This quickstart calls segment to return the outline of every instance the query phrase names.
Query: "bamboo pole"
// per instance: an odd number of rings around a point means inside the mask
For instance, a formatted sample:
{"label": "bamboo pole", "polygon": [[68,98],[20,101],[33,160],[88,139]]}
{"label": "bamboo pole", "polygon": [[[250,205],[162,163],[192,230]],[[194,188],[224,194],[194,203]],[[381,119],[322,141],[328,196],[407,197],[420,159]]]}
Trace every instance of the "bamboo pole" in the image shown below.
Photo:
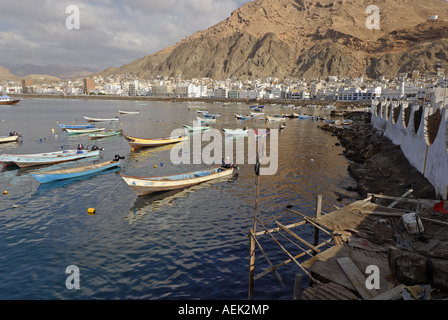
{"label": "bamboo pole", "polygon": [[[251,229],[251,234],[250,234],[252,238],[253,238],[255,243],[259,248],[266,260],[271,267],[273,267],[273,265],[269,258],[265,252],[261,245],[257,240],[254,233],[253,233]],[[280,283],[284,286],[284,284],[283,280],[280,275],[275,269],[274,272]]]}
{"label": "bamboo pole", "polygon": [[[309,277],[312,281],[316,281],[308,271],[292,256],[278,241],[272,234],[273,233],[268,232],[268,233],[272,238],[287,255],[305,272]],[[267,229],[262,222],[257,219],[258,223],[267,231],[268,231]]]}
{"label": "bamboo pole", "polygon": [[[270,272],[293,261],[293,259],[288,259],[274,266],[263,271],[255,276],[254,277],[255,281],[256,280],[260,278]],[[293,257],[296,259],[297,259],[305,255],[306,254],[310,254],[312,250],[310,249],[309,249]],[[318,248],[319,248],[328,244],[334,240],[335,239],[331,238],[316,246]]]}
{"label": "bamboo pole", "polygon": [[284,231],[307,246],[313,250],[315,252],[320,252],[320,250],[305,240],[288,229],[279,222],[277,220],[275,223]]}

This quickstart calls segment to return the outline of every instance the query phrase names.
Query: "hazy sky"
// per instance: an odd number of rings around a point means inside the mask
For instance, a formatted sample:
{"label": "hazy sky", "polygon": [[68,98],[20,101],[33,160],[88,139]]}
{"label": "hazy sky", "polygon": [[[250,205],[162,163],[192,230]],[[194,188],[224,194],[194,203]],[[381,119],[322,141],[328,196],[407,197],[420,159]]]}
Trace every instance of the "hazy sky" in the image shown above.
{"label": "hazy sky", "polygon": [[[0,0],[0,65],[23,64],[29,63],[39,65],[58,64],[92,68],[101,70],[111,66],[119,66],[157,51],[175,43],[199,30],[203,30],[227,18],[231,12],[251,0],[70,0]],[[70,4],[79,8],[79,29],[67,29],[67,20],[70,27],[75,25],[74,11],[65,12]]]}

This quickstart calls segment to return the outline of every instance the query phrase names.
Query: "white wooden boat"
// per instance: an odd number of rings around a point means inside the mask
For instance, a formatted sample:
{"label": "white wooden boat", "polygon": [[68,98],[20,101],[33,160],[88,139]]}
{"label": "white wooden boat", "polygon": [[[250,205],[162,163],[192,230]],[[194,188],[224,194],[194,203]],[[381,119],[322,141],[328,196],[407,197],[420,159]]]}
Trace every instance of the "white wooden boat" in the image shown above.
{"label": "white wooden boat", "polygon": [[66,128],[66,131],[71,135],[80,134],[91,133],[105,131],[105,128],[94,128],[76,129],[72,129]]}
{"label": "white wooden boat", "polygon": [[196,117],[198,122],[211,123],[216,123],[217,121],[217,119],[211,118],[204,118]]}
{"label": "white wooden boat", "polygon": [[127,111],[119,110],[119,113],[122,114],[138,114],[141,112],[137,111]]}
{"label": "white wooden boat", "polygon": [[216,167],[215,168],[180,174],[165,176],[138,177],[134,176],[120,175],[123,179],[134,192],[139,196],[156,192],[173,190],[186,188],[195,185],[208,181],[229,176],[233,173],[233,167],[230,168]]}
{"label": "white wooden boat", "polygon": [[69,150],[65,151],[62,151],[50,153],[46,153],[23,155],[0,155],[0,161],[5,165],[9,165],[14,164],[22,168],[40,165],[54,164],[69,161],[90,157],[97,156],[99,155],[99,150]]}
{"label": "white wooden boat", "polygon": [[11,136],[6,136],[0,137],[0,143],[3,143],[14,142],[18,141],[19,136],[17,135],[13,135]]}
{"label": "white wooden boat", "polygon": [[112,118],[95,118],[84,116],[83,117],[84,119],[90,122],[106,122],[115,121],[119,121],[119,119],[118,117]]}
{"label": "white wooden boat", "polygon": [[223,128],[222,131],[227,135],[243,135],[248,133],[249,129],[244,128],[244,129],[239,128],[235,129],[227,129]]}

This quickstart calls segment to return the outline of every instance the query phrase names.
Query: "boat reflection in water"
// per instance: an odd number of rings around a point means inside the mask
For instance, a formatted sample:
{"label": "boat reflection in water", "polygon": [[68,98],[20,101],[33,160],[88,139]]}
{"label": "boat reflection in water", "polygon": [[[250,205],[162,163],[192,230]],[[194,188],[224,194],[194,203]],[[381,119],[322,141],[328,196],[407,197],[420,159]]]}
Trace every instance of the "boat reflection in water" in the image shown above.
{"label": "boat reflection in water", "polygon": [[78,177],[74,178],[67,179],[54,181],[48,183],[40,184],[33,196],[37,196],[39,195],[47,192],[54,189],[63,188],[69,186],[73,184],[81,181],[85,181],[90,179],[93,177],[104,174],[119,172],[121,172],[121,168],[120,167],[116,167],[99,172]]}

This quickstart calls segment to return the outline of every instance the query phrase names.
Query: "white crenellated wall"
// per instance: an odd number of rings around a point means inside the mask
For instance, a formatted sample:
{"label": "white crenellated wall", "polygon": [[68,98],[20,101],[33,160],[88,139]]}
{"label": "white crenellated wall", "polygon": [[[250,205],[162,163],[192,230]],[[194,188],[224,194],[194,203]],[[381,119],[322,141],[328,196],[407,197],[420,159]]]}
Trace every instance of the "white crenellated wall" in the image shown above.
{"label": "white crenellated wall", "polygon": [[[395,101],[376,102],[372,103],[372,112],[371,125],[385,136],[389,138],[394,144],[399,146],[411,165],[423,174],[434,187],[436,192],[437,197],[447,200],[448,196],[448,162],[447,143],[446,138],[448,134],[447,129],[448,114],[446,108],[441,108],[425,107],[417,105],[412,105],[407,102]],[[419,125],[416,129],[414,125],[416,115],[416,111],[423,107]],[[428,120],[438,115],[439,111],[441,115],[441,119],[439,127]],[[405,108],[411,108],[410,118],[407,127],[405,123]],[[432,143],[428,132],[432,130],[437,133]],[[394,109],[398,110],[398,118],[395,122]]]}

